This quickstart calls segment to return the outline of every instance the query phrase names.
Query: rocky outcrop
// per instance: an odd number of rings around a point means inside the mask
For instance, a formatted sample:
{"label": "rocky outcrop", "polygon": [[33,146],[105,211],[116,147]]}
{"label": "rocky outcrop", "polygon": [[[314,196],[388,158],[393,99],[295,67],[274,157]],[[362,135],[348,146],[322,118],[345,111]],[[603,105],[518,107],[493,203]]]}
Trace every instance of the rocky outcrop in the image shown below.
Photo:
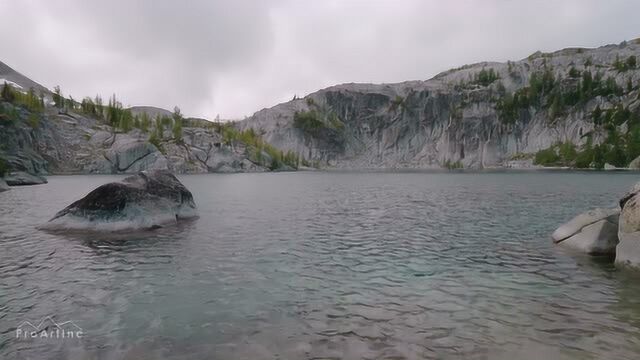
{"label": "rocky outcrop", "polygon": [[8,103],[1,103],[5,110],[15,114],[15,119],[10,122],[0,122],[0,142],[4,145],[0,150],[0,158],[4,158],[12,170],[38,175],[67,173],[126,174],[134,174],[142,170],[168,169],[175,173],[240,172],[268,171],[266,167],[251,161],[252,150],[237,140],[225,142],[222,135],[212,127],[184,127],[182,140],[176,141],[170,131],[166,130],[162,138],[153,144],[150,142],[151,130],[157,133],[153,128],[147,133],[136,128],[126,133],[120,132],[101,121],[72,111],[61,113],[56,109],[47,109],[44,114],[39,115],[38,126],[32,126],[28,119],[35,115],[25,109]]}
{"label": "rocky outcrop", "polygon": [[618,229],[618,236],[620,240],[616,250],[616,257],[615,262],[619,265],[640,268],[640,183],[637,183],[630,191],[621,198],[620,203],[622,210],[620,216],[620,223]]}
{"label": "rocky outcrop", "polygon": [[596,209],[577,216],[554,231],[552,238],[554,243],[574,249],[592,255],[602,255],[615,256],[615,265],[640,269],[640,181],[619,200],[620,209]]}
{"label": "rocky outcrop", "polygon": [[66,230],[115,231],[134,229],[151,229],[156,227],[174,224],[179,220],[197,217],[197,210],[192,194],[176,177],[166,170],[143,171],[127,178],[120,182],[109,183],[96,188],[84,197],[68,206],[59,212],[47,223],[39,228],[46,230]]}
{"label": "rocky outcrop", "polygon": [[35,175],[24,172],[12,172],[5,176],[4,181],[10,186],[18,186],[35,185],[44,184],[48,181],[42,176]]}
{"label": "rocky outcrop", "polygon": [[9,186],[7,184],[4,179],[0,178],[0,192],[2,192],[10,190]]}
{"label": "rocky outcrop", "polygon": [[[332,167],[369,168],[418,168],[441,167],[454,164],[468,168],[483,168],[509,165],[509,161],[523,154],[532,154],[559,142],[570,142],[577,146],[585,145],[589,137],[594,145],[601,143],[607,136],[605,129],[595,126],[592,114],[598,106],[603,112],[619,105],[637,112],[640,105],[638,86],[640,79],[640,67],[621,71],[614,66],[616,60],[640,55],[640,43],[635,41],[592,49],[567,49],[548,54],[536,53],[525,59],[506,63],[479,63],[444,72],[427,81],[414,81],[392,84],[344,84],[327,88],[298,99],[259,111],[249,118],[238,123],[240,129],[253,129],[276,147],[300,154],[309,161]],[[541,78],[545,72],[553,76],[557,93],[579,93],[583,72],[603,80],[611,78],[622,92],[602,96],[594,93],[578,102],[567,97],[572,104],[554,106],[554,99],[549,97],[538,103],[521,103],[513,110],[503,105],[518,91],[530,86],[532,77]],[[296,122],[296,113],[308,115],[306,119]],[[486,76],[490,71],[496,78]]]}
{"label": "rocky outcrop", "polygon": [[618,218],[620,211],[617,209],[595,209],[583,214],[578,215],[568,222],[562,225],[552,234],[552,238],[555,243],[565,247],[570,248],[592,255],[615,255],[618,242]]}

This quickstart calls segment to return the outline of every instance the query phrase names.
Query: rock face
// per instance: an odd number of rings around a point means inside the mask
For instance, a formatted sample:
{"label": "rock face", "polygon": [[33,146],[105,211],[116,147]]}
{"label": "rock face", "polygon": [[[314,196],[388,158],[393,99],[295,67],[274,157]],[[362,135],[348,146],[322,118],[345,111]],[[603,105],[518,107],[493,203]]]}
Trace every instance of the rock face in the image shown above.
{"label": "rock face", "polygon": [[620,222],[618,230],[618,234],[620,241],[616,249],[616,257],[615,262],[619,265],[640,268],[640,183],[638,183],[619,201],[622,208],[620,216]]}
{"label": "rock face", "polygon": [[[594,144],[602,142],[607,136],[605,131],[594,126],[592,115],[595,108],[608,109],[620,104],[636,111],[640,105],[636,84],[640,78],[640,67],[622,72],[613,67],[617,58],[640,57],[640,43],[636,41],[594,49],[566,49],[547,54],[537,53],[523,60],[506,63],[479,63],[444,72],[427,81],[411,81],[393,84],[346,84],[329,87],[306,96],[259,111],[249,118],[238,123],[240,129],[253,129],[276,147],[303,155],[307,160],[331,167],[372,168],[418,168],[441,167],[454,163],[470,168],[504,166],[519,155],[532,154],[559,142],[570,142],[578,146],[585,145],[589,133]],[[562,91],[573,91],[577,89],[582,72],[597,73],[604,79],[612,78],[624,93],[607,96],[593,96],[558,113],[550,111],[551,101],[545,100],[544,104],[521,108],[509,118],[500,112],[500,100],[530,85],[530,79],[550,69]],[[484,82],[474,80],[483,70],[497,73],[497,80]],[[312,113],[312,121],[295,124],[296,113]]]}
{"label": "rock face", "polygon": [[4,179],[0,178],[0,192],[3,192],[11,189],[9,187],[7,184]]}
{"label": "rock face", "polygon": [[[146,132],[139,129],[143,127],[140,117],[133,123],[139,127],[124,132],[109,125],[103,116],[98,119],[97,112],[85,113],[78,109],[59,109],[52,106],[52,92],[0,62],[0,79],[6,79],[15,91],[27,91],[33,87],[37,94],[42,93],[45,106],[44,111],[31,111],[27,107],[0,100],[0,159],[6,161],[11,171],[18,171],[36,175],[45,175],[53,173],[97,173],[106,174],[129,173],[134,174],[142,170],[168,169],[176,173],[237,172],[266,171],[271,164],[261,161],[256,162],[256,149],[247,147],[240,139],[222,136],[223,126],[202,119],[182,118],[182,138],[176,140],[171,130],[173,125],[172,112],[156,107],[138,106],[128,109],[133,116],[147,116]],[[158,122],[163,122],[163,131],[158,130]],[[155,134],[155,140],[151,141],[151,134]],[[163,118],[169,120],[166,124]]]}
{"label": "rock face", "polygon": [[48,182],[44,177],[27,173],[27,172],[20,171],[18,172],[13,172],[7,175],[4,180],[9,186],[14,186],[35,185],[44,184]]}
{"label": "rock face", "polygon": [[136,128],[126,133],[116,131],[102,121],[75,112],[59,113],[57,109],[47,109],[45,114],[40,115],[39,125],[35,128],[29,125],[28,119],[33,115],[26,110],[7,103],[0,103],[5,109],[15,109],[18,119],[10,123],[0,122],[0,143],[4,145],[0,150],[0,158],[4,158],[12,170],[38,175],[45,175],[51,173],[134,174],[144,170],[168,169],[175,173],[240,172],[265,171],[267,168],[251,161],[251,151],[238,141],[224,143],[222,135],[211,127],[184,127],[182,141],[176,142],[167,128],[163,139],[155,145],[150,142],[150,132],[145,133]]}
{"label": "rock face", "polygon": [[121,182],[108,183],[93,190],[83,198],[73,203],[59,212],[47,223],[39,228],[47,230],[70,230],[113,231],[133,229],[149,229],[161,226],[173,224],[182,219],[197,217],[197,209],[191,193],[176,177],[166,170],[142,171],[138,174],[126,178]]}
{"label": "rock face", "polygon": [[614,255],[616,252],[616,246],[618,243],[618,217],[620,213],[618,209],[596,209],[577,216],[565,224],[561,225],[552,235],[553,241],[558,244],[570,248],[592,255]]}

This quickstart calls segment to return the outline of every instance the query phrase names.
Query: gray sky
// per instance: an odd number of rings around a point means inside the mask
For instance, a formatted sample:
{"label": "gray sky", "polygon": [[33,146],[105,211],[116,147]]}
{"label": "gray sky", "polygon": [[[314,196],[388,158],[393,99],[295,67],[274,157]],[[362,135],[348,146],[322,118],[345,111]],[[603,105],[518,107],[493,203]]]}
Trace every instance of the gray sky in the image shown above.
{"label": "gray sky", "polygon": [[429,0],[329,0],[131,1],[60,0],[56,1],[0,0],[0,60],[48,88],[60,84],[64,94],[78,98],[99,93],[105,98],[115,92],[125,105],[153,105],[169,109],[178,104],[186,115],[213,118],[218,114],[223,118],[241,118],[256,111],[337,83],[354,82],[394,82],[429,78],[441,71],[468,63],[487,60],[500,61],[523,58],[537,50],[549,51],[571,46],[598,46],[639,37],[638,19],[640,0],[571,0],[537,1],[479,0],[475,1]]}

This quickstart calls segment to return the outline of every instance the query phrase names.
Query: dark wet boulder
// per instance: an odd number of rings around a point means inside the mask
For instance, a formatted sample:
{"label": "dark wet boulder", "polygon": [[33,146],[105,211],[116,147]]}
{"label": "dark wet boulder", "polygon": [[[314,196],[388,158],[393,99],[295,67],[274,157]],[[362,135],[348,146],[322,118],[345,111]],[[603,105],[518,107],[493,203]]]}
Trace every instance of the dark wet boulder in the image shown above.
{"label": "dark wet boulder", "polygon": [[182,219],[197,217],[197,209],[191,193],[173,174],[166,170],[142,171],[119,182],[115,182],[102,185],[92,191],[83,198],[73,203],[56,214],[48,223],[40,227],[49,230],[84,230],[113,231],[129,229],[148,229],[173,224]]}

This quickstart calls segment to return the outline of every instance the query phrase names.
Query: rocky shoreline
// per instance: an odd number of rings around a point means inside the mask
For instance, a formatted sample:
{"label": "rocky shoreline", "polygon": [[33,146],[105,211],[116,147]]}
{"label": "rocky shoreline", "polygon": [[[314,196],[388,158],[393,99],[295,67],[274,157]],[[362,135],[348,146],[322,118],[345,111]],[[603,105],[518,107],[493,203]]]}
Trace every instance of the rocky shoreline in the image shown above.
{"label": "rocky shoreline", "polygon": [[619,200],[619,207],[612,209],[594,209],[578,215],[555,230],[551,236],[554,243],[561,246],[594,256],[604,256],[609,258],[618,266],[640,269],[640,183],[637,184]]}

